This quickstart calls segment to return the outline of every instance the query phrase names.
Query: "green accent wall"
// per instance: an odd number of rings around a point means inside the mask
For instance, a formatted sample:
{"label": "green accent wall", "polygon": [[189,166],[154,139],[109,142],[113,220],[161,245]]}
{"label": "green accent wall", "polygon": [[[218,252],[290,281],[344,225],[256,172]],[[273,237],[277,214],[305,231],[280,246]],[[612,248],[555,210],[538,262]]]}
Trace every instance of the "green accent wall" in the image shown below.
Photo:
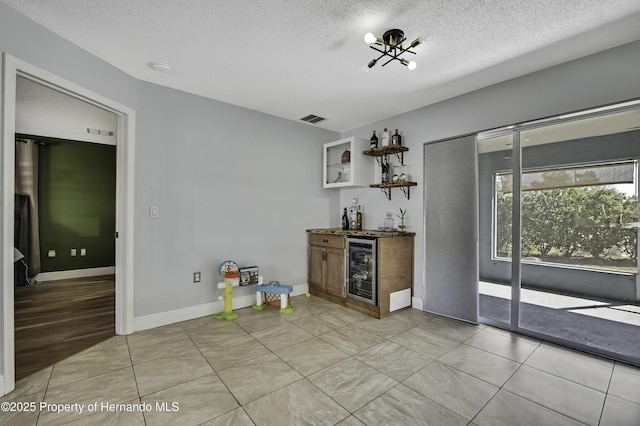
{"label": "green accent wall", "polygon": [[[115,266],[115,242],[116,146],[56,139],[37,138],[45,143],[39,148],[39,211],[42,272],[47,272]],[[50,250],[56,250],[56,257],[47,257]],[[76,256],[71,256],[71,249],[76,249]],[[81,257],[81,249],[86,249],[86,255]]]}

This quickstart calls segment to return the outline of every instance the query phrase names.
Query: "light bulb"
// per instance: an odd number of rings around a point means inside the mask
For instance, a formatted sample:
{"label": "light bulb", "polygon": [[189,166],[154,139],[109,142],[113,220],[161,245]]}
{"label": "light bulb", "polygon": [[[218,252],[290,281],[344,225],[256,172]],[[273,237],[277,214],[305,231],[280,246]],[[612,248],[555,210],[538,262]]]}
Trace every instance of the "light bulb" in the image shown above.
{"label": "light bulb", "polygon": [[408,65],[407,66],[409,70],[415,70],[417,66],[417,63],[414,61],[409,61]]}
{"label": "light bulb", "polygon": [[365,34],[364,39],[365,43],[370,44],[376,43],[377,39],[377,37],[373,34],[370,32],[369,32]]}

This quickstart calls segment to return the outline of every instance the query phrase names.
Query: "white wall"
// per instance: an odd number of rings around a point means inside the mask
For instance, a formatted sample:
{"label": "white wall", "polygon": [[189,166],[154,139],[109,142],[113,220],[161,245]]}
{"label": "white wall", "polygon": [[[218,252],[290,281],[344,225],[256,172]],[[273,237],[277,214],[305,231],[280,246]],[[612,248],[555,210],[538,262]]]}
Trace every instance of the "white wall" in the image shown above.
{"label": "white wall", "polygon": [[521,77],[387,119],[343,133],[340,137],[355,136],[370,138],[373,129],[380,133],[385,126],[390,130],[398,128],[403,136],[403,143],[411,149],[405,155],[405,162],[411,166],[411,180],[418,182],[418,186],[412,188],[410,201],[406,200],[399,189],[393,189],[392,201],[387,201],[380,190],[367,188],[341,191],[340,202],[332,216],[333,224],[337,227],[340,209],[351,204],[351,197],[358,196],[365,212],[365,228],[374,227],[387,210],[397,212],[398,208],[406,208],[409,226],[408,231],[416,232],[414,287],[414,297],[424,299],[423,277],[430,272],[424,270],[423,190],[423,144],[425,143],[535,119],[640,97],[640,40],[632,43]]}

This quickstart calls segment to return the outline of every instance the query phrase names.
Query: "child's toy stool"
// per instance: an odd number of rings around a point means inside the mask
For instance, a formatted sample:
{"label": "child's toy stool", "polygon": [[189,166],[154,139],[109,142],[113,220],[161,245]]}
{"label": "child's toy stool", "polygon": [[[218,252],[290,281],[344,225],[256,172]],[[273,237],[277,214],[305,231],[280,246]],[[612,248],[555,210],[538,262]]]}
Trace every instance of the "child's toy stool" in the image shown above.
{"label": "child's toy stool", "polygon": [[[292,313],[296,308],[290,304],[290,299],[289,294],[293,291],[293,287],[290,285],[285,285],[281,284],[277,281],[270,281],[269,283],[256,285],[256,305],[252,306],[254,310],[263,310],[268,304],[268,302],[277,300],[278,296],[280,299],[280,313]],[[263,292],[264,294],[264,302],[263,299]]]}

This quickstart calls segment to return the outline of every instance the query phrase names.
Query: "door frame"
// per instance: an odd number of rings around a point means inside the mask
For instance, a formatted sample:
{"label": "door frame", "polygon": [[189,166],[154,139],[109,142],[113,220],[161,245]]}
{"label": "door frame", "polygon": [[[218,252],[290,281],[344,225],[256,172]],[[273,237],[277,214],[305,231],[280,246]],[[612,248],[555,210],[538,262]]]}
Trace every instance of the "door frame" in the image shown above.
{"label": "door frame", "polygon": [[115,326],[116,334],[125,335],[134,332],[133,314],[134,238],[134,187],[135,133],[135,110],[105,97],[42,69],[3,52],[2,59],[2,89],[0,103],[1,107],[0,128],[0,168],[1,178],[0,191],[2,208],[0,212],[0,242],[1,267],[0,300],[2,308],[2,317],[0,327],[0,397],[15,389],[14,297],[13,272],[13,242],[14,180],[16,92],[16,80],[19,75],[58,91],[116,114],[117,118],[116,151],[116,269]]}

